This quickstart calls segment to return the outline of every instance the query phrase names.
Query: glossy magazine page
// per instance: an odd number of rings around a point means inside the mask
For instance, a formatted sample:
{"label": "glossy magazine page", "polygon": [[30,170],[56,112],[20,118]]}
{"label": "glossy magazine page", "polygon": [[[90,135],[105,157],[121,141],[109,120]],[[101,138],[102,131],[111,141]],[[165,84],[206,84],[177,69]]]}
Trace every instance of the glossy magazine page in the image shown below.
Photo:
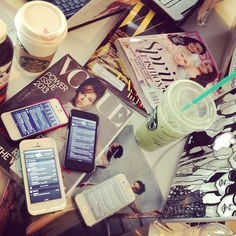
{"label": "glossy magazine page", "polygon": [[[79,227],[88,229],[84,222],[80,225],[77,215],[79,212],[74,200],[75,195],[84,191],[122,172],[126,177],[135,194],[135,201],[115,214],[106,219],[106,222],[109,223],[111,235],[120,235],[148,223],[152,222],[160,216],[160,212],[165,202],[158,184],[145,156],[140,148],[137,144],[134,135],[133,136],[134,130],[133,124],[137,118],[137,114],[135,114],[113,142],[112,142],[102,157],[96,163],[97,166],[95,172],[86,175],[76,187],[71,198],[67,198],[68,203],[66,209],[56,214],[54,213],[49,216],[45,215],[40,217],[29,226],[27,231],[32,233],[33,229],[40,229],[40,233],[43,235],[60,235],[62,230],[60,226],[64,222],[76,215],[76,223]],[[108,196],[112,198],[116,192],[112,192],[110,188],[111,194]],[[94,226],[96,230],[99,224]],[[87,230],[83,235],[87,235]],[[113,204],[117,201],[116,197]],[[66,223],[70,225],[70,221]]]}
{"label": "glossy magazine page", "polygon": [[208,88],[217,82],[219,77],[219,72],[209,50],[197,31],[185,32],[139,36],[132,38],[128,37],[124,38],[120,38],[115,42],[120,56],[124,64],[128,74],[130,74],[132,82],[135,84],[135,89],[139,91],[148,102],[146,109],[149,112],[158,105],[163,94],[167,88],[173,81],[181,79],[189,79],[198,82],[204,87]]}
{"label": "glossy magazine page", "polygon": [[[154,174],[145,156],[135,140],[133,124],[133,120],[124,128],[113,142],[108,150],[108,156],[103,157],[103,161],[97,162],[97,167],[95,172],[91,175],[87,175],[79,184],[74,194],[83,191],[116,175],[116,174],[123,173],[126,177],[135,195],[135,202],[121,210],[113,216],[115,218],[120,218],[124,220],[135,219],[139,219],[142,223],[142,219],[149,218],[150,221],[159,217],[165,201],[162,195],[161,191]],[[122,152],[114,153],[110,159],[109,152],[112,147],[117,147],[122,148]],[[107,157],[109,157],[109,161],[107,163]],[[110,221],[112,222],[112,216]]]}
{"label": "glossy magazine page", "polygon": [[[96,154],[96,158],[98,158],[122,129],[131,116],[133,111],[127,106],[121,102],[119,98],[106,88],[106,86],[97,78],[91,75],[82,67],[68,54],[67,54],[54,64],[18,93],[1,106],[1,112],[8,111],[28,105],[39,101],[48,99],[53,97],[58,98],[69,117],[71,109],[86,110],[87,112],[96,113],[99,117],[99,123],[97,137]],[[62,171],[63,179],[67,194],[72,188],[85,174],[77,171],[71,171],[64,168],[64,160],[68,131],[67,125],[45,133],[32,138],[51,137],[56,141]],[[0,154],[0,166],[11,175],[12,172],[20,174],[20,168],[18,156],[18,142],[12,142],[4,128],[1,122],[1,135],[0,137],[1,143],[0,147],[2,151]],[[92,88],[96,93],[96,99],[88,102],[90,104],[85,104],[84,95],[88,96]]]}

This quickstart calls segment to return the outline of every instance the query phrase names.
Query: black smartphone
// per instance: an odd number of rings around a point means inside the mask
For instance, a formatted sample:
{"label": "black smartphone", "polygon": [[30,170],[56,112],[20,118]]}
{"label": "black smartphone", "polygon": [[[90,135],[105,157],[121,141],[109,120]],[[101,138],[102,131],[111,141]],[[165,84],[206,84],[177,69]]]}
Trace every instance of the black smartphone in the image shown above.
{"label": "black smartphone", "polygon": [[95,154],[96,150],[97,130],[99,118],[96,114],[86,112],[72,109],[71,112],[69,127],[69,131],[68,135],[66,152],[65,157],[65,168],[72,170],[76,170],[89,173],[93,171],[95,167]]}

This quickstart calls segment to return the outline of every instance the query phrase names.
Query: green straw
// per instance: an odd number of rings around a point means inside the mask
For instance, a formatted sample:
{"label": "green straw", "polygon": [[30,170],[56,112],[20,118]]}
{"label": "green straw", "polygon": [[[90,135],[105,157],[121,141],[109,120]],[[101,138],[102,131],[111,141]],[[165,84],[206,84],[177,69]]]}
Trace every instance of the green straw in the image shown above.
{"label": "green straw", "polygon": [[184,111],[188,109],[193,105],[196,104],[207,96],[211,93],[215,91],[223,85],[231,80],[236,77],[236,71],[234,71],[223,79],[221,80],[213,86],[209,88],[209,89],[205,91],[197,97],[192,100],[191,103],[186,104],[182,109],[182,111]]}

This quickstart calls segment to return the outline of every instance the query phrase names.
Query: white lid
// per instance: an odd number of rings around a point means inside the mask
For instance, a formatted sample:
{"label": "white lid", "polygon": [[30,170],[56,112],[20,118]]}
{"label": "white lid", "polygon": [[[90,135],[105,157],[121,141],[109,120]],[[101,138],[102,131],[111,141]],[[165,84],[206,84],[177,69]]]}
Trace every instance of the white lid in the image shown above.
{"label": "white lid", "polygon": [[40,42],[48,41],[48,43],[57,43],[62,41],[65,37],[67,33],[67,24],[65,16],[59,8],[52,4],[44,1],[31,1],[33,2],[28,2],[23,5],[18,11],[15,18],[15,24],[16,30],[21,32],[23,34],[28,38],[35,41]]}
{"label": "white lid", "polygon": [[7,33],[7,29],[6,25],[4,21],[0,19],[0,43],[4,42],[6,38]]}
{"label": "white lid", "polygon": [[169,87],[170,87],[167,98],[169,102],[172,111],[175,111],[175,115],[176,115],[175,119],[179,119],[184,122],[186,127],[188,126],[195,127],[195,130],[201,130],[209,128],[214,122],[216,117],[216,108],[215,103],[211,95],[206,96],[206,97],[197,103],[194,104],[184,111],[180,108],[182,108],[189,103],[189,104],[197,97],[205,91],[205,88],[198,83],[194,81],[190,80],[177,80],[172,83]]}

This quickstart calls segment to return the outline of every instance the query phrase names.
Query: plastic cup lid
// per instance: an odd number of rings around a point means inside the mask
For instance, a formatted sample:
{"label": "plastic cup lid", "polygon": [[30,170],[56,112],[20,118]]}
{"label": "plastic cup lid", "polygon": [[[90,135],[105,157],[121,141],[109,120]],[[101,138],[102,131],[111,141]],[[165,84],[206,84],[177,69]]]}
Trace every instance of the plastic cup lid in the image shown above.
{"label": "plastic cup lid", "polygon": [[6,25],[4,21],[0,19],[0,43],[4,42],[5,38],[6,40],[7,29]]}
{"label": "plastic cup lid", "polygon": [[52,4],[44,1],[31,1],[33,2],[28,2],[23,5],[18,11],[15,18],[15,26],[17,31],[24,35],[28,38],[35,41],[42,42],[47,41],[50,43],[58,43],[62,41],[65,37],[67,33],[67,24],[66,19],[64,15],[60,9]]}
{"label": "plastic cup lid", "polygon": [[216,115],[216,107],[213,99],[210,95],[204,99],[199,103],[194,105],[187,111],[182,111],[182,108],[194,98],[202,93],[206,89],[199,84],[193,81],[189,80],[179,80],[171,84],[167,99],[169,100],[169,103],[176,115],[176,119],[185,124],[200,130],[202,129],[209,128],[213,123],[215,119]]}

